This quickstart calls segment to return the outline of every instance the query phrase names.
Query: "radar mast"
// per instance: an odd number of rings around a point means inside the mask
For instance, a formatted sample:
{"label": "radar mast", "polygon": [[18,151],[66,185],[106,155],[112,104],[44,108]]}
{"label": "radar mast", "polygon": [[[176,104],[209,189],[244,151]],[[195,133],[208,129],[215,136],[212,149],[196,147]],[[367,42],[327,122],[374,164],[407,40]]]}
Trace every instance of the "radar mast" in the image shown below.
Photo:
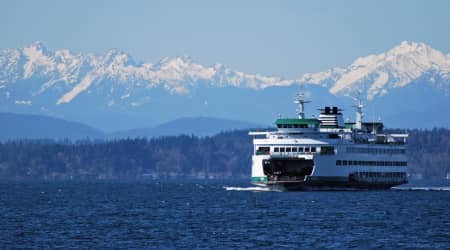
{"label": "radar mast", "polygon": [[356,97],[352,97],[355,101],[355,105],[352,106],[356,108],[356,118],[355,129],[361,130],[362,128],[363,110],[364,105],[363,104],[361,100],[361,91],[358,91]]}
{"label": "radar mast", "polygon": [[298,116],[299,119],[304,119],[305,117],[304,109],[304,105],[305,103],[309,103],[311,101],[307,101],[302,98],[306,95],[304,93],[300,92],[299,91],[296,95],[296,98],[294,102],[295,103],[297,104],[297,109],[296,109]]}

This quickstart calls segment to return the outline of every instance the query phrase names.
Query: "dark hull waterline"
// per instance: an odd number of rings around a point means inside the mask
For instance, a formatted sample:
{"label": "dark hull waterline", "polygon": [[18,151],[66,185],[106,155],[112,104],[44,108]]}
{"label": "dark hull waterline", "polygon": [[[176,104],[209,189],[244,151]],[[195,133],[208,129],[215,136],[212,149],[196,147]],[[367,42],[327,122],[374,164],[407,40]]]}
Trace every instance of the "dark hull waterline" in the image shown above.
{"label": "dark hull waterline", "polygon": [[331,181],[323,182],[316,182],[294,181],[274,181],[270,182],[254,182],[253,184],[260,186],[264,186],[275,189],[279,190],[290,191],[345,191],[368,190],[387,190],[399,185],[405,184],[408,182],[384,183],[365,183],[343,182],[329,182]]}

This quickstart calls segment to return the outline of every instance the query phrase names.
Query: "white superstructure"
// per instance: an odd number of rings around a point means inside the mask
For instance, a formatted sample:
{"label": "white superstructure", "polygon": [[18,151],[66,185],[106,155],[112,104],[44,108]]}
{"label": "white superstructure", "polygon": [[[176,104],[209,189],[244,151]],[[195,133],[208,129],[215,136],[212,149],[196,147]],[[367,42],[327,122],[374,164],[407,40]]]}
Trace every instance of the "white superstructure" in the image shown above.
{"label": "white superstructure", "polygon": [[253,136],[254,152],[252,158],[252,183],[259,185],[265,185],[282,186],[289,190],[316,188],[389,188],[396,185],[407,183],[407,161],[405,149],[408,134],[395,134],[383,132],[383,124],[379,122],[363,122],[362,103],[359,98],[356,98],[356,123],[345,123],[341,111],[338,107],[326,107],[322,109],[319,118],[305,118],[304,107],[305,101],[302,94],[298,94],[296,99],[298,118],[276,120],[277,130],[265,132],[249,132]]}

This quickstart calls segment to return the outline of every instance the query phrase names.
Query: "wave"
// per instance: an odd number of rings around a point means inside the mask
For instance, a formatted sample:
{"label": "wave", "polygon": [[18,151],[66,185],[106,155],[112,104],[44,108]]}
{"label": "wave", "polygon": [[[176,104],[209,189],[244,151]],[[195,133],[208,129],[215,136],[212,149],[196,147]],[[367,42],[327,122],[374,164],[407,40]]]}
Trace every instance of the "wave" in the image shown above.
{"label": "wave", "polygon": [[450,191],[450,187],[392,187],[392,190],[401,191]]}
{"label": "wave", "polygon": [[280,192],[283,190],[278,190],[273,188],[265,187],[232,187],[224,186],[223,188],[227,191],[245,191],[262,192]]}

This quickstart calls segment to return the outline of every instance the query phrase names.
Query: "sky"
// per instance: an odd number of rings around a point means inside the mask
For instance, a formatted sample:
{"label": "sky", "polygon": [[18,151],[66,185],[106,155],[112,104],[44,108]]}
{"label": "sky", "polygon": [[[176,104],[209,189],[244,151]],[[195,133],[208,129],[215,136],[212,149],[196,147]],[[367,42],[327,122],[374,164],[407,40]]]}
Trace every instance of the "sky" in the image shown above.
{"label": "sky", "polygon": [[22,47],[38,40],[51,50],[66,48],[74,52],[102,54],[113,47],[130,54],[135,60],[153,63],[164,57],[189,56],[196,62],[206,65],[221,63],[231,68],[245,72],[293,78],[308,72],[319,72],[336,66],[345,67],[358,57],[385,51],[405,40],[426,43],[445,53],[450,53],[450,1],[385,1],[265,1],[257,0],[241,1],[237,0],[217,1],[137,1],[102,1],[98,0],[56,1],[52,0],[30,1],[13,0],[0,2],[0,49]]}

